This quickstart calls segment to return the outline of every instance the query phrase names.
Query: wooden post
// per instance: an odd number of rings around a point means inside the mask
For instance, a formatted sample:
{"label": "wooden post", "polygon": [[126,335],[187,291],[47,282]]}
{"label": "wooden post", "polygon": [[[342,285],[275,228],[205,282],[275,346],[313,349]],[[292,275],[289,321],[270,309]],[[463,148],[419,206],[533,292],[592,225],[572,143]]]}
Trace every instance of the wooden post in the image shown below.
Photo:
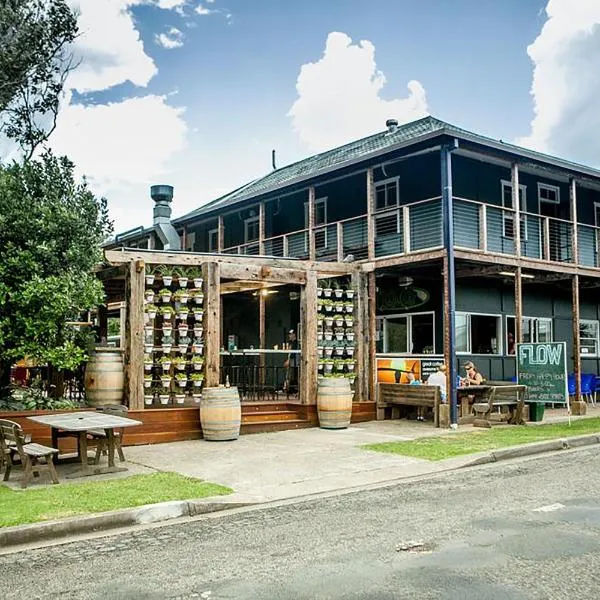
{"label": "wooden post", "polygon": [[488,241],[487,238],[487,204],[481,204],[479,208],[479,247],[483,252],[487,252]]}
{"label": "wooden post", "polygon": [[369,386],[370,360],[368,342],[368,282],[367,275],[358,271],[351,273],[351,287],[354,291],[354,322],[355,344],[356,377],[355,382],[355,401],[362,402],[369,400]]}
{"label": "wooden post", "polygon": [[318,359],[317,354],[317,273],[309,270],[306,274],[306,285],[301,288],[300,310],[301,326],[301,334],[300,347],[301,351],[300,372],[300,402],[305,405],[316,404]]}
{"label": "wooden post", "polygon": [[97,317],[98,318],[99,344],[103,346],[107,344],[108,330],[108,323],[107,306],[103,304],[98,306]]}
{"label": "wooden post", "polygon": [[125,334],[127,327],[127,302],[122,302],[119,310],[120,324],[120,329],[119,327],[120,335],[120,348],[124,350],[125,348]]}
{"label": "wooden post", "polygon": [[126,342],[124,362],[125,374],[125,388],[124,393],[130,410],[140,410],[144,408],[143,393],[143,379],[144,375],[143,358],[144,297],[145,271],[144,261],[140,260],[130,261],[126,282],[127,313]]}
{"label": "wooden post", "polygon": [[[259,348],[262,350],[266,349],[266,328],[265,324],[266,318],[266,298],[263,294],[266,288],[258,290],[259,296]],[[264,386],[265,380],[265,372],[266,358],[265,354],[261,352],[259,355],[259,380],[261,387]]]}
{"label": "wooden post", "polygon": [[523,321],[522,298],[522,269],[519,265],[515,271],[515,342],[519,343],[523,343],[522,321]]}
{"label": "wooden post", "polygon": [[218,236],[217,245],[218,243],[217,249],[220,254],[223,251],[225,246],[224,241],[224,220],[223,215],[219,215],[218,219],[217,232],[217,238]]}
{"label": "wooden post", "polygon": [[579,282],[579,275],[575,274],[572,279],[572,316],[573,352],[573,371],[575,379],[575,398],[571,405],[572,410],[574,414],[585,414],[585,406],[581,412],[581,405],[586,403],[582,402],[581,393],[581,353],[580,334],[579,330],[580,324]]}
{"label": "wooden post", "polygon": [[543,256],[544,260],[550,260],[550,235],[549,218],[544,216],[543,223],[543,237],[544,235],[543,244]]}
{"label": "wooden post", "polygon": [[220,381],[220,352],[221,342],[220,338],[221,320],[220,277],[220,264],[213,262],[203,263],[203,275],[206,287],[205,300],[204,330],[205,334],[205,363],[206,367],[205,382],[207,387],[215,387],[219,385]]}
{"label": "wooden post", "polygon": [[410,253],[411,249],[410,221],[410,207],[405,205],[402,209],[403,236],[403,250],[405,254]]}
{"label": "wooden post", "polygon": [[373,260],[375,257],[375,224],[374,215],[376,207],[376,200],[373,168],[367,168],[367,231],[368,253],[368,259]]}
{"label": "wooden post", "polygon": [[265,224],[265,203],[261,202],[259,205],[259,253],[261,256],[264,255]]}
{"label": "wooden post", "polygon": [[344,258],[343,241],[343,225],[339,220],[336,225],[336,231],[337,253],[337,258],[338,262],[342,262]]}
{"label": "wooden post", "polygon": [[573,264],[579,264],[578,245],[578,229],[577,222],[578,218],[577,207],[577,187],[576,180],[572,178],[569,183],[570,207],[570,216],[572,223],[573,230],[572,233],[572,248]]}
{"label": "wooden post", "polygon": [[454,358],[451,354],[450,333],[450,313],[449,290],[448,256],[444,254],[442,266],[442,279],[443,301],[443,346],[444,364],[446,365],[447,383],[447,402],[450,406],[452,399],[450,392],[451,388],[451,370],[450,365],[454,362]]}
{"label": "wooden post", "polygon": [[368,388],[365,390],[366,394],[365,401],[376,401],[377,393],[377,372],[376,349],[376,279],[375,272],[373,271],[367,274],[368,300],[367,312],[365,322],[365,335],[363,338],[365,345],[365,369],[368,374]]}
{"label": "wooden post", "polygon": [[521,240],[520,217],[520,197],[519,174],[518,164],[516,162],[512,164],[511,171],[512,202],[514,213],[514,232],[515,252],[515,256],[520,257],[521,255]]}
{"label": "wooden post", "polygon": [[314,233],[313,229],[315,221],[315,190],[314,186],[309,186],[308,209],[308,240],[309,260],[314,261],[316,260],[316,249]]}

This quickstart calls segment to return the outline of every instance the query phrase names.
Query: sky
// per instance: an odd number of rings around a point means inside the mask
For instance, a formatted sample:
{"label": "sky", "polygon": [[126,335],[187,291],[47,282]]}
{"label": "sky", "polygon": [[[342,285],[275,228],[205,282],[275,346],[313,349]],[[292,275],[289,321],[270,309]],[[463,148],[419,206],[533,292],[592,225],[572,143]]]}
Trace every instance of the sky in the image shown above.
{"label": "sky", "polygon": [[179,216],[271,170],[271,150],[275,148],[278,167],[384,129],[387,117],[406,122],[430,114],[466,129],[594,166],[600,166],[600,0],[335,0],[68,0],[79,12],[80,35],[73,50],[82,63],[70,76],[57,128],[49,143],[55,152],[69,155],[97,193],[107,197],[116,232],[152,223],[151,184],[164,183],[175,186],[174,216]]}

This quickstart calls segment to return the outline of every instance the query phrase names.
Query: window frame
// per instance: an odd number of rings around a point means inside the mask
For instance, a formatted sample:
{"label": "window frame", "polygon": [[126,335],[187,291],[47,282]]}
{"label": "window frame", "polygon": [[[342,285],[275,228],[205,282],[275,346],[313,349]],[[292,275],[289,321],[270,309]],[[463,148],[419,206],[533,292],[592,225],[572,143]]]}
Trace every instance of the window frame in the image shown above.
{"label": "window frame", "polygon": [[407,318],[407,334],[406,345],[407,349],[411,345],[413,329],[412,318],[416,316],[422,316],[427,315],[431,316],[432,328],[432,345],[433,350],[432,354],[435,354],[436,348],[436,334],[435,311],[422,311],[420,312],[402,313],[381,315],[377,315],[376,319],[382,323],[380,328],[382,340],[382,352],[406,356],[426,356],[422,353],[418,354],[409,351],[405,352],[390,352],[388,348],[389,344],[388,337],[387,320],[395,318]]}
{"label": "window frame", "polygon": [[[391,210],[392,209],[397,209],[400,205],[400,187],[399,183],[400,179],[400,176],[396,176],[394,177],[390,177],[383,180],[376,181],[374,182],[375,200],[375,212]],[[377,207],[377,196],[378,188],[382,188],[380,187],[385,186],[393,182],[396,184],[396,202],[393,204],[387,204],[387,189],[386,192],[386,202],[385,206],[381,207]]]}
{"label": "window frame", "polygon": [[[219,250],[219,242],[218,238],[219,234],[219,229],[215,228],[213,229],[208,230],[208,252],[218,252]],[[216,246],[213,247],[212,243],[211,245],[211,240],[213,235],[215,235],[216,239]]]}
{"label": "window frame", "polygon": [[[528,225],[525,213],[528,212],[523,207],[527,208],[527,186],[523,184],[519,184],[519,189],[522,194],[519,194],[519,210],[522,229],[521,241],[528,242]],[[512,197],[512,181],[501,179],[501,194],[502,208],[505,208],[515,210]],[[513,232],[512,236],[507,235],[507,223],[510,222],[514,230],[514,219],[513,218],[514,213],[508,213],[503,210],[502,213],[502,236],[507,239],[514,240],[515,238],[514,231]],[[507,206],[504,201],[505,197],[505,187],[510,189],[511,206]]]}
{"label": "window frame", "polygon": [[[505,330],[503,315],[496,313],[485,313],[462,311],[456,311],[454,315],[467,316],[467,350],[457,350],[454,352],[458,355],[487,356],[504,356],[504,328]],[[473,316],[492,317],[496,318],[497,326],[497,349],[495,353],[490,353],[482,354],[473,352],[472,345],[472,338],[471,317]]]}
{"label": "window frame", "polygon": [[[246,244],[259,241],[260,231],[259,216],[252,216],[244,219],[244,243]],[[255,223],[258,225],[257,230],[257,236],[252,239],[248,239],[248,226]]]}
{"label": "window frame", "polygon": [[[538,205],[543,202],[546,203],[560,205],[560,187],[558,186],[541,182],[537,182],[538,198]],[[556,200],[551,200],[541,197],[541,190],[554,191],[556,194]]]}
{"label": "window frame", "polygon": [[[323,196],[315,199],[314,203],[315,205],[315,218],[317,213],[316,207],[320,204],[324,206],[324,222],[320,223],[313,223],[312,226],[313,228],[322,227],[328,224],[328,196]],[[308,201],[304,203],[304,215],[305,229],[309,229],[309,214],[308,207],[309,203]]]}
{"label": "window frame", "polygon": [[[595,319],[579,319],[579,325],[586,324],[591,324],[595,325],[596,330],[596,334],[595,338],[582,338],[580,329],[579,333],[580,353],[580,358],[598,357],[599,355],[600,322]],[[584,353],[583,350],[582,339],[586,339],[589,340],[594,339],[595,343],[595,353]]]}
{"label": "window frame", "polygon": [[[539,322],[541,321],[549,323],[550,327],[550,342],[554,342],[554,325],[552,317],[537,317],[522,315],[522,321],[530,320],[530,330],[532,339],[529,343],[539,343]],[[517,354],[508,354],[508,335],[509,331],[508,324],[509,319],[513,319],[515,323],[514,331],[516,335],[516,316],[513,314],[507,314],[505,317],[504,343],[505,342],[504,356],[509,357],[515,357]],[[515,344],[517,343],[515,335]]]}

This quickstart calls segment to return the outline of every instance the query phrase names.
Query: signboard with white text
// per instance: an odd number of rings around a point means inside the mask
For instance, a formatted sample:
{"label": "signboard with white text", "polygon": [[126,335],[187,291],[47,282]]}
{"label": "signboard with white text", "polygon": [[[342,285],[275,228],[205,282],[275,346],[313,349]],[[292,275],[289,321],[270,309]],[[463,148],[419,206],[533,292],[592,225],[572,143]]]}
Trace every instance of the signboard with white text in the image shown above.
{"label": "signboard with white text", "polygon": [[517,378],[518,383],[528,386],[528,402],[568,404],[567,362],[565,342],[549,342],[547,343],[523,343],[517,344]]}

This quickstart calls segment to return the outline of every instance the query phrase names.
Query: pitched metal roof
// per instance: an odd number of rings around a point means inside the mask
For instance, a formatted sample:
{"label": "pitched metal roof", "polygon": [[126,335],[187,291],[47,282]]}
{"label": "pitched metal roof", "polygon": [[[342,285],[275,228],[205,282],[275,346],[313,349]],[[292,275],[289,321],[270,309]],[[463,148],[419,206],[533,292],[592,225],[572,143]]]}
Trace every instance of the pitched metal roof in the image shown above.
{"label": "pitched metal roof", "polygon": [[431,138],[443,135],[450,135],[461,139],[520,156],[524,158],[588,176],[600,180],[600,171],[581,165],[470,132],[429,115],[421,119],[398,126],[394,132],[387,130],[310,157],[275,170],[251,182],[184,215],[173,220],[174,224],[181,224],[244,200],[314,177],[332,170],[339,169],[393,150]]}

